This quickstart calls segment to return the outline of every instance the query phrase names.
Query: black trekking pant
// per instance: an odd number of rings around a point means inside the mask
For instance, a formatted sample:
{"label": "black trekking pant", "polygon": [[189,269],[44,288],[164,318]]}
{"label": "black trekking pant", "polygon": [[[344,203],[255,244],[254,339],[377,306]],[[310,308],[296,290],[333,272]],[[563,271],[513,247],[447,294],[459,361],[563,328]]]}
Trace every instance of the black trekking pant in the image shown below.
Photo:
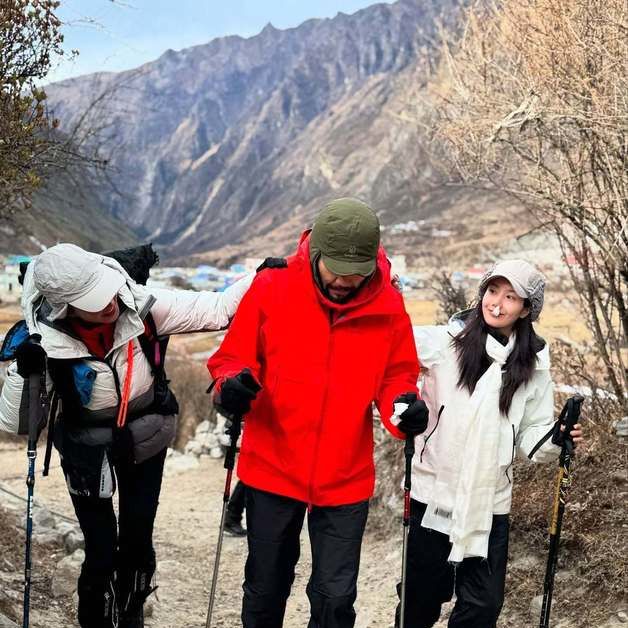
{"label": "black trekking pant", "polygon": [[[246,508],[249,551],[245,568],[245,575],[242,620],[244,628],[282,628],[286,604],[295,575],[295,567],[300,555],[300,535],[307,505],[297,500],[247,487],[246,496]],[[353,628],[356,616],[353,606],[357,593],[356,583],[359,569],[361,544],[368,513],[368,500],[353,504],[329,507],[313,507],[308,513],[308,526],[312,555],[312,571],[306,591],[310,601],[311,615],[308,628]]]}
{"label": "black trekking pant", "polygon": [[[136,606],[142,604],[149,590],[150,582],[155,569],[155,556],[152,539],[154,521],[157,510],[166,453],[165,449],[158,454],[139,464],[126,460],[114,462],[114,468],[118,486],[119,516],[117,521],[114,511],[112,498],[105,499],[71,495],[76,515],[85,538],[85,558],[79,579],[78,593],[79,597],[78,614],[80,626],[87,628],[97,628],[113,625],[108,617],[103,619],[103,596],[109,600],[113,572],[117,569],[119,585],[116,592],[121,612],[125,605]],[[142,590],[137,588],[141,580]]]}
{"label": "black trekking pant", "polygon": [[[426,508],[424,504],[411,499],[411,514],[408,544],[408,560],[406,576],[406,599],[405,628],[430,628],[438,621],[443,603],[451,600],[455,588],[456,602],[448,623],[448,628],[494,628],[503,604],[506,569],[508,553],[509,515],[494,515],[489,541],[488,559],[466,558],[456,568],[447,561],[451,546],[447,535],[420,526]],[[399,627],[400,609],[398,605],[395,625]],[[400,584],[397,588],[400,595]]]}

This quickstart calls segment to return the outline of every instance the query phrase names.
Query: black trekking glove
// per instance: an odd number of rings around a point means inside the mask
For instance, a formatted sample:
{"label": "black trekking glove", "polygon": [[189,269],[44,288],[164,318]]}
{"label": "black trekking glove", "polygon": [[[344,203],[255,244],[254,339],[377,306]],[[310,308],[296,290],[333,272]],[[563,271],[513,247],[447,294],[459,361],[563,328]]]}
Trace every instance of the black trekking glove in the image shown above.
{"label": "black trekking glove", "polygon": [[32,334],[21,344],[16,348],[15,355],[17,362],[17,370],[19,375],[27,380],[30,375],[40,375],[44,373],[46,368],[46,354],[40,343],[42,337],[38,334]]}
{"label": "black trekking glove", "polygon": [[417,393],[405,393],[395,398],[394,403],[404,403],[409,404],[407,409],[399,416],[400,420],[397,428],[408,436],[415,436],[424,432],[427,428],[429,416],[429,412],[427,407],[423,400],[417,398]]}
{"label": "black trekking glove", "polygon": [[551,442],[555,445],[562,448],[568,441],[573,449],[573,439],[570,434],[568,434],[566,429],[561,429],[565,424],[561,420],[557,420],[554,424],[552,432]]}
{"label": "black trekking glove", "polygon": [[215,398],[215,405],[221,413],[230,418],[240,417],[250,411],[251,403],[256,397],[257,393],[261,390],[261,386],[255,379],[249,369],[247,367],[236,376],[226,378]]}

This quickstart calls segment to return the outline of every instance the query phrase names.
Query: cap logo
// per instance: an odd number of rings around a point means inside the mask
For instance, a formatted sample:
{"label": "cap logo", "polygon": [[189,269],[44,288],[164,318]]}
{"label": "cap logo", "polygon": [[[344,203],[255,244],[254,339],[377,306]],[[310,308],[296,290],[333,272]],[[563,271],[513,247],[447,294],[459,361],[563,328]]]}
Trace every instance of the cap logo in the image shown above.
{"label": "cap logo", "polygon": [[346,254],[352,256],[356,255],[357,251],[357,247],[355,245],[351,245],[348,250]]}

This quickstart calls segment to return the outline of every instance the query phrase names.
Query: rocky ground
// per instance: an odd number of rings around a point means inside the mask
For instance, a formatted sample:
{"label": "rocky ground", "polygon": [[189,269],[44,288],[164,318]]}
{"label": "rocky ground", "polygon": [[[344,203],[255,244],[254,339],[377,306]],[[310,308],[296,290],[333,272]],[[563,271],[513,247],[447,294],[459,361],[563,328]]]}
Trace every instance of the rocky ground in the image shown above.
{"label": "rocky ground", "polygon": [[[206,373],[202,363],[218,338],[189,336],[174,338],[169,373],[185,406],[177,443],[184,453],[173,453],[168,459],[154,539],[158,556],[157,595],[151,598],[146,625],[151,628],[190,628],[204,626],[220,514],[224,477],[221,456],[221,429],[202,424],[193,438],[198,416],[207,415],[207,396],[203,393]],[[604,425],[610,421],[590,416],[591,445],[579,456],[562,546],[552,618],[552,628],[618,628],[628,625],[627,605],[625,598],[627,566],[625,500],[628,488],[626,472],[626,433],[621,441]],[[37,475],[36,500],[44,508],[35,510],[34,563],[31,626],[75,627],[75,586],[82,555],[80,537],[55,452],[49,479]],[[385,434],[378,445],[378,498],[374,501],[363,548],[357,605],[357,628],[391,628],[396,601],[394,586],[400,573],[401,541],[399,477],[401,472],[398,446]],[[499,628],[517,628],[538,623],[546,549],[546,516],[554,468],[529,472],[520,467],[517,476],[506,603],[498,624]],[[5,491],[25,496],[26,455],[24,441],[0,435],[0,628],[21,626],[25,503]],[[226,536],[213,624],[217,628],[239,627],[241,588],[247,541]],[[306,529],[302,537],[302,556],[284,624],[288,628],[307,626],[309,604],[304,592],[311,564]],[[434,316],[434,309],[410,304],[415,323]],[[562,318],[553,322],[559,331],[574,335],[574,329],[561,330]],[[198,358],[194,365],[177,354]],[[446,608],[438,628],[446,627]],[[41,470],[43,451],[36,462]]]}
{"label": "rocky ground", "polygon": [[[147,625],[153,628],[191,628],[204,625],[220,513],[224,476],[222,461],[203,456],[198,465],[187,465],[187,470],[166,475],[156,525],[155,541],[159,561],[157,579],[159,587]],[[399,572],[400,552],[398,540],[382,541],[369,534],[365,541],[359,588],[358,628],[390,626],[395,605],[394,582]],[[33,626],[75,626],[72,613],[72,590],[66,589],[56,597],[52,595],[56,565],[67,555],[61,539],[49,537],[45,544],[38,544],[34,573]],[[225,628],[239,626],[241,587],[246,540],[225,536],[213,626]],[[22,569],[21,556],[23,532],[7,521],[22,515],[19,504],[3,492],[0,503],[12,507],[2,524],[3,557],[0,561],[0,578],[10,592],[1,609],[14,620],[20,611]],[[307,624],[308,602],[304,591],[311,563],[304,530],[303,553],[286,616],[285,626],[303,626]],[[53,469],[48,479],[37,478],[36,491],[38,501],[54,512],[73,516],[60,469]],[[24,448],[16,444],[0,445],[0,486],[21,495],[25,492],[23,479],[17,471],[25,464]]]}
{"label": "rocky ground", "polygon": [[[151,628],[196,628],[204,625],[220,513],[224,476],[222,460],[206,455],[198,457],[190,453],[172,456],[167,464],[155,536],[158,557],[157,594],[152,600],[146,624]],[[50,478],[37,477],[36,498],[46,509],[36,509],[32,626],[75,626],[73,590],[82,555],[74,529],[63,517],[73,520],[71,506],[55,454]],[[23,443],[18,442],[0,443],[0,531],[0,581],[3,585],[0,597],[0,627],[14,625],[2,622],[2,614],[18,621],[21,611],[21,599],[23,531],[15,523],[23,518],[23,503],[7,494],[7,490],[23,496],[25,490],[22,470],[26,465]],[[357,628],[386,628],[391,626],[396,601],[394,585],[400,570],[401,529],[392,525],[392,534],[381,534],[381,518],[373,516],[365,538],[359,584]],[[239,625],[241,589],[246,540],[225,536],[213,626],[217,628],[235,628]],[[285,627],[292,628],[307,625],[309,605],[304,592],[310,566],[309,547],[304,529],[301,560],[286,616]],[[527,622],[536,623],[540,607],[531,597],[527,600],[509,598],[499,624],[503,628],[519,628]],[[537,581],[540,592],[544,557],[526,554],[525,549],[515,538],[511,550],[511,571]],[[623,626],[628,619],[625,613],[609,610],[609,619],[594,626],[561,615],[561,608],[556,607],[554,628],[611,628]],[[573,587],[573,571],[559,575],[557,588]],[[437,627],[446,627],[446,612]]]}

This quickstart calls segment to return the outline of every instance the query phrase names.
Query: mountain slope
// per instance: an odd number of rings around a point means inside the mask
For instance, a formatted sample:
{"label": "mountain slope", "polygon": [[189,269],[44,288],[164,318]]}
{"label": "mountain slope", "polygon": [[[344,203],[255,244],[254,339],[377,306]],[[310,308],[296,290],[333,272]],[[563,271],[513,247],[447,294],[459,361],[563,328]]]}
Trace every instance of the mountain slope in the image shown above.
{"label": "mountain slope", "polygon": [[40,252],[43,246],[50,246],[62,241],[69,241],[93,251],[103,251],[130,246],[138,242],[137,237],[128,226],[109,214],[102,200],[102,190],[95,182],[91,182],[87,172],[81,171],[80,175],[76,172],[61,172],[50,178],[33,196],[32,205],[28,210],[16,208],[8,220],[0,222],[0,251],[6,253],[35,254]]}
{"label": "mountain slope", "polygon": [[178,52],[169,51],[157,60],[132,73],[94,75],[67,81],[48,87],[49,100],[66,129],[71,127],[100,90],[114,95],[101,110],[109,136],[118,146],[111,159],[118,173],[116,182],[123,195],[109,198],[108,210],[146,237],[156,240],[172,257],[216,250],[228,245],[246,245],[254,237],[273,234],[278,227],[301,224],[322,201],[342,191],[367,198],[394,217],[415,210],[418,180],[409,180],[415,168],[399,145],[409,146],[414,131],[412,121],[399,125],[386,114],[397,89],[404,98],[403,81],[413,80],[412,68],[430,56],[439,14],[452,21],[459,3],[453,0],[401,0],[393,5],[377,4],[351,15],[338,14],[334,19],[310,20],[296,28],[280,31],[269,25],[258,35],[248,39],[229,37]]}

